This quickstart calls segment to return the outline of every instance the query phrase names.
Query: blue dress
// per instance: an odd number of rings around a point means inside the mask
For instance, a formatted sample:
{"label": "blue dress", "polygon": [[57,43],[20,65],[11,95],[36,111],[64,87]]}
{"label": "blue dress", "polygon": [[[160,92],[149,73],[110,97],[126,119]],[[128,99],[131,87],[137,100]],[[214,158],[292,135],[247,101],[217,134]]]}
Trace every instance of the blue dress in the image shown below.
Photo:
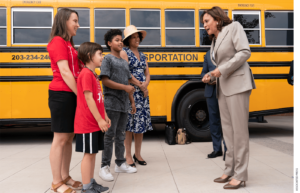
{"label": "blue dress", "polygon": [[[144,133],[149,130],[153,130],[151,122],[150,111],[149,101],[149,97],[148,95],[145,99],[143,93],[138,86],[131,85],[135,87],[135,91],[133,95],[136,107],[136,112],[137,113],[133,114],[130,113],[131,109],[131,104],[128,113],[128,122],[126,127],[126,131],[128,131],[136,133]],[[146,69],[146,56],[141,52],[139,52],[140,56],[140,62],[138,59],[134,54],[129,48],[123,48],[123,50],[127,53],[129,65],[129,69],[131,73],[135,78],[141,82],[145,82],[146,81],[146,77],[144,73]]]}

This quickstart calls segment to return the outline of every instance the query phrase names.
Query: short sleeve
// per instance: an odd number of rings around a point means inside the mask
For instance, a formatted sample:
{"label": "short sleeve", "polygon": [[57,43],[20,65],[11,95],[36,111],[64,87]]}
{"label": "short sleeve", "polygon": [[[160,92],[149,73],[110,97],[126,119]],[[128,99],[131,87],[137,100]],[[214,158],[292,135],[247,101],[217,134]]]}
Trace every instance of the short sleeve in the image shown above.
{"label": "short sleeve", "polygon": [[146,61],[147,59],[144,53],[140,52],[140,57],[141,55],[142,60]]}
{"label": "short sleeve", "polygon": [[101,71],[100,75],[100,79],[102,79],[102,76],[108,76],[110,79],[111,73],[111,65],[109,59],[106,57],[104,57],[104,58],[101,65],[100,69]]}
{"label": "short sleeve", "polygon": [[121,49],[127,53],[128,48],[124,47]]}
{"label": "short sleeve", "polygon": [[93,78],[94,78],[92,74],[90,73],[84,73],[82,77],[82,91],[85,92],[83,91],[88,91],[93,92]]}
{"label": "short sleeve", "polygon": [[68,48],[65,40],[62,38],[58,36],[54,37],[50,43],[50,44],[47,48],[48,51],[51,58],[52,58],[53,62],[57,63],[60,60],[68,60]]}
{"label": "short sleeve", "polygon": [[132,76],[130,71],[129,70],[128,68],[128,79],[132,79]]}

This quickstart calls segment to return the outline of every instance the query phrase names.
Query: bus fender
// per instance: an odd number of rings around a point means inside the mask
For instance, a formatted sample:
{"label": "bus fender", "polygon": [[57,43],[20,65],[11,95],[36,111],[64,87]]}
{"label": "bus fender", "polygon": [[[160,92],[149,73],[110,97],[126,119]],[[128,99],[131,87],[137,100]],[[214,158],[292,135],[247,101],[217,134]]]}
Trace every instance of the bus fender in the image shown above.
{"label": "bus fender", "polygon": [[180,101],[186,93],[187,93],[195,89],[204,88],[205,88],[205,84],[200,80],[189,80],[180,87],[177,91],[174,97],[172,102],[171,115],[171,122],[176,122],[176,110],[178,105]]}

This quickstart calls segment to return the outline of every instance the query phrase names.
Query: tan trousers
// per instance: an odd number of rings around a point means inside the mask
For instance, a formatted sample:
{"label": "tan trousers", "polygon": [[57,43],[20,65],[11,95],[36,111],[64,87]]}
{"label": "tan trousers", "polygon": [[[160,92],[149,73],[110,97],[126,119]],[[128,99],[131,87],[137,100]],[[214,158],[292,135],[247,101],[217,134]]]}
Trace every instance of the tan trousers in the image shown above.
{"label": "tan trousers", "polygon": [[219,88],[219,93],[218,100],[220,112],[223,135],[227,148],[224,174],[231,176],[235,179],[241,181],[247,181],[248,177],[247,171],[249,159],[249,133],[248,129],[249,109],[249,99],[251,92],[251,90],[245,92],[230,96],[225,96]]}

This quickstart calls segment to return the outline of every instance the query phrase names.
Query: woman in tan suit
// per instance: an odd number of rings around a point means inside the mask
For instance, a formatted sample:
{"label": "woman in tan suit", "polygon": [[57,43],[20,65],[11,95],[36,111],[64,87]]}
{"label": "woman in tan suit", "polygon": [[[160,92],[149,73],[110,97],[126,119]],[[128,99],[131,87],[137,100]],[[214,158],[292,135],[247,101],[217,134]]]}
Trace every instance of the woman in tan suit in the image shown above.
{"label": "woman in tan suit", "polygon": [[212,61],[217,68],[204,76],[202,80],[205,83],[217,81],[217,96],[219,104],[222,128],[224,139],[228,149],[226,155],[224,174],[213,181],[220,183],[227,183],[231,177],[230,182],[224,186],[224,189],[238,189],[244,181],[244,186],[248,178],[247,170],[249,158],[249,134],[248,129],[249,107],[249,99],[252,89],[256,88],[251,70],[247,62],[251,54],[247,37],[240,23],[231,21],[223,10],[219,7],[214,7],[205,11],[201,16],[201,20],[212,41],[210,57]]}

